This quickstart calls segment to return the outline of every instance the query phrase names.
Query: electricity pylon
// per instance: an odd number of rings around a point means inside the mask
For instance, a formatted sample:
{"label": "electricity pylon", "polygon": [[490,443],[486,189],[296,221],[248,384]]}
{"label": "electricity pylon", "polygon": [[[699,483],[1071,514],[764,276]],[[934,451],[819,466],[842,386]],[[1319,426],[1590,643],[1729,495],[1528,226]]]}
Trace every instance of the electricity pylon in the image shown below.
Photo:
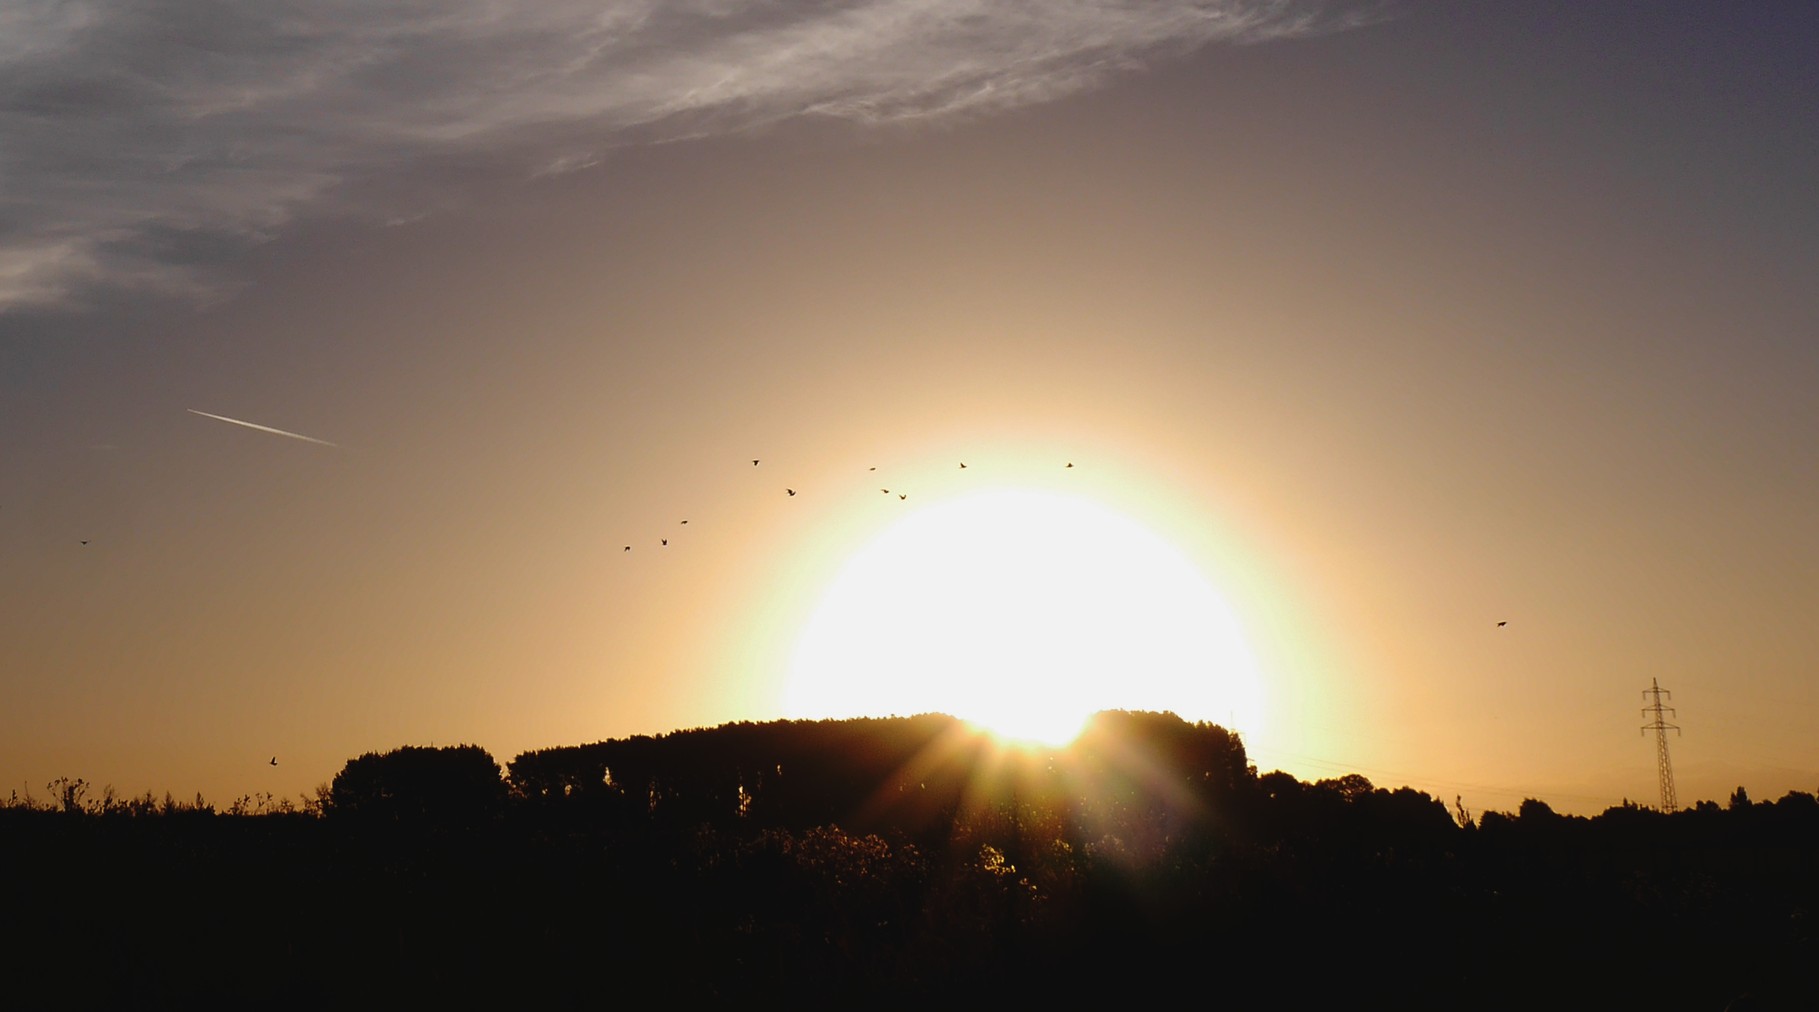
{"label": "electricity pylon", "polygon": [[1656,733],[1660,806],[1662,812],[1671,813],[1677,811],[1677,802],[1666,731],[1672,729],[1678,734],[1680,730],[1678,725],[1667,722],[1666,717],[1677,714],[1673,707],[1663,706],[1662,697],[1671,698],[1671,692],[1659,688],[1658,679],[1651,679],[1652,687],[1642,693],[1645,698],[1651,700],[1651,704],[1642,708],[1642,714],[1646,717],[1652,716],[1653,720],[1641,728],[1643,733],[1653,729]]}

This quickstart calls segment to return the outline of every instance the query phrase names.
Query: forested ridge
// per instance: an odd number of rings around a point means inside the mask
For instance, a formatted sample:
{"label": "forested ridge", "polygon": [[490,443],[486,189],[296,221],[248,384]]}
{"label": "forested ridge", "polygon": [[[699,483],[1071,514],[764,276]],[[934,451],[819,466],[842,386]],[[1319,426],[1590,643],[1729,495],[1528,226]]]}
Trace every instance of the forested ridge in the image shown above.
{"label": "forested ridge", "polygon": [[601,1006],[652,999],[728,1004],[764,999],[881,1004],[1160,1000],[1185,992],[1200,1006],[1591,1007],[1818,1008],[1819,801],[1806,792],[1754,803],[1742,793],[1669,815],[1626,804],[1591,818],[1557,815],[1539,800],[1476,818],[1416,790],[1379,788],[1357,774],[1311,783],[1254,769],[1236,734],[1168,714],[1104,712],[1066,749],[1013,750],[947,716],[744,723],[525,752],[501,767],[482,747],[406,748],[354,757],[314,799],[243,799],[225,808],[152,796],[123,800],[68,779],[0,808],[0,855],[9,871],[8,921],[22,929],[9,990],[22,1007],[193,1007],[197,1004]]}

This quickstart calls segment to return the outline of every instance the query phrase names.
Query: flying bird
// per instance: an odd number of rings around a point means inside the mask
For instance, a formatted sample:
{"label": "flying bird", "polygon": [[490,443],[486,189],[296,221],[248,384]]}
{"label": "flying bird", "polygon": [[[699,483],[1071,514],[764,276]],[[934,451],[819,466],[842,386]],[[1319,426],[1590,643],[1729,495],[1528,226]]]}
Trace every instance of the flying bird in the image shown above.
{"label": "flying bird", "polygon": [[1497,627],[1501,628],[1507,626],[1507,621],[1497,621]]}
{"label": "flying bird", "polygon": [[903,500],[907,498],[907,494],[899,494],[899,500]]}
{"label": "flying bird", "polygon": [[1064,466],[1067,468],[1073,468],[1074,466],[1073,462],[1069,462]]}
{"label": "flying bird", "polygon": [[959,462],[959,469],[966,469],[967,465],[963,462]]}
{"label": "flying bird", "polygon": [[661,546],[668,546],[668,540],[666,539],[661,539]]}
{"label": "flying bird", "polygon": [[761,462],[757,459],[753,459],[751,462],[753,466],[757,466]]}
{"label": "flying bird", "polygon": [[270,765],[274,766],[278,765],[278,761],[274,755],[270,760]]}
{"label": "flying bird", "polygon": [[87,540],[83,540],[79,542],[82,545],[88,545],[90,542]]}
{"label": "flying bird", "polygon": [[880,491],[885,494],[889,494],[890,490],[886,488],[881,488]]}
{"label": "flying bird", "polygon": [[793,497],[798,493],[793,489],[786,489],[787,494]]}
{"label": "flying bird", "polygon": [[628,552],[632,550],[630,545],[626,545],[623,549],[624,552]]}
{"label": "flying bird", "polygon": [[683,525],[685,525],[689,523],[688,519],[684,519],[679,522]]}
{"label": "flying bird", "polygon": [[242,426],[265,432],[326,446],[337,447],[335,443],[301,434],[242,420],[201,411],[192,408],[187,410],[191,413],[225,422]]}

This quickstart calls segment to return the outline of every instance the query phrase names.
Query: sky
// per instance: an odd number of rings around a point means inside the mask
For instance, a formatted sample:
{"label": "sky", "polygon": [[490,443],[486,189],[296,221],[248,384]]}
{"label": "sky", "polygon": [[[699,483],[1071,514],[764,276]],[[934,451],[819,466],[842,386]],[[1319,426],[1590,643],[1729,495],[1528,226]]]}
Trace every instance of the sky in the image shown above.
{"label": "sky", "polygon": [[[1040,637],[1087,661],[1095,699],[1236,725],[1258,766],[1314,779],[1350,772],[1504,812],[1533,796],[1569,813],[1658,798],[1645,688],[1670,689],[1679,801],[1819,790],[1819,185],[1819,11],[1807,3],[999,2],[992,0],[259,3],[23,0],[0,10],[0,789],[43,797],[53,778],[215,801],[310,793],[356,755],[408,745],[480,743],[502,762],[529,749],[747,720],[919,707],[914,667],[956,658],[949,692],[1041,696],[1040,674],[965,668],[974,653],[1009,668]],[[1056,589],[1079,610],[952,635],[938,624]],[[1206,683],[1138,687],[1159,642],[1213,648]],[[800,664],[831,655],[857,696],[804,697]],[[1070,551],[1090,543],[1111,561],[1089,571]],[[860,630],[837,649],[810,630]],[[991,550],[1015,534],[1034,557]]]}

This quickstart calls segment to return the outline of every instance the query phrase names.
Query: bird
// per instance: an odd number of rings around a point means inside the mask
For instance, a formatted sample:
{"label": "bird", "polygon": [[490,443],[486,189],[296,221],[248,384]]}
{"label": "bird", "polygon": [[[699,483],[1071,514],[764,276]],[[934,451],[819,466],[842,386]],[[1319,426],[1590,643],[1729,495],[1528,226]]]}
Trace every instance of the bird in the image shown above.
{"label": "bird", "polygon": [[787,494],[793,497],[798,493],[793,489],[786,489]]}
{"label": "bird", "polygon": [[903,500],[907,498],[907,494],[899,494],[899,500]]}
{"label": "bird", "polygon": [[1064,466],[1067,468],[1073,468],[1074,466],[1073,462],[1069,462]]}
{"label": "bird", "polygon": [[752,462],[753,466],[757,466],[761,462],[757,459],[753,459]]}
{"label": "bird", "polygon": [[686,519],[684,519],[679,522],[683,525],[686,525],[690,522]]}
{"label": "bird", "polygon": [[959,462],[959,469],[966,469],[967,465],[963,462]]}
{"label": "bird", "polygon": [[623,549],[624,552],[628,552],[632,550],[630,545],[626,545]]}
{"label": "bird", "polygon": [[885,494],[889,494],[890,490],[886,488],[881,488],[880,491]]}
{"label": "bird", "polygon": [[274,755],[270,760],[270,765],[274,766],[278,765],[278,761]]}
{"label": "bird", "polygon": [[666,539],[661,539],[661,546],[668,546],[668,540]]}
{"label": "bird", "polygon": [[878,469],[874,466],[871,467],[867,469],[874,472]]}
{"label": "bird", "polygon": [[83,540],[79,542],[82,545],[88,545],[90,542],[87,540]]}
{"label": "bird", "polygon": [[1506,627],[1508,623],[1505,619],[1505,621],[1497,621],[1497,627],[1499,628]]}

